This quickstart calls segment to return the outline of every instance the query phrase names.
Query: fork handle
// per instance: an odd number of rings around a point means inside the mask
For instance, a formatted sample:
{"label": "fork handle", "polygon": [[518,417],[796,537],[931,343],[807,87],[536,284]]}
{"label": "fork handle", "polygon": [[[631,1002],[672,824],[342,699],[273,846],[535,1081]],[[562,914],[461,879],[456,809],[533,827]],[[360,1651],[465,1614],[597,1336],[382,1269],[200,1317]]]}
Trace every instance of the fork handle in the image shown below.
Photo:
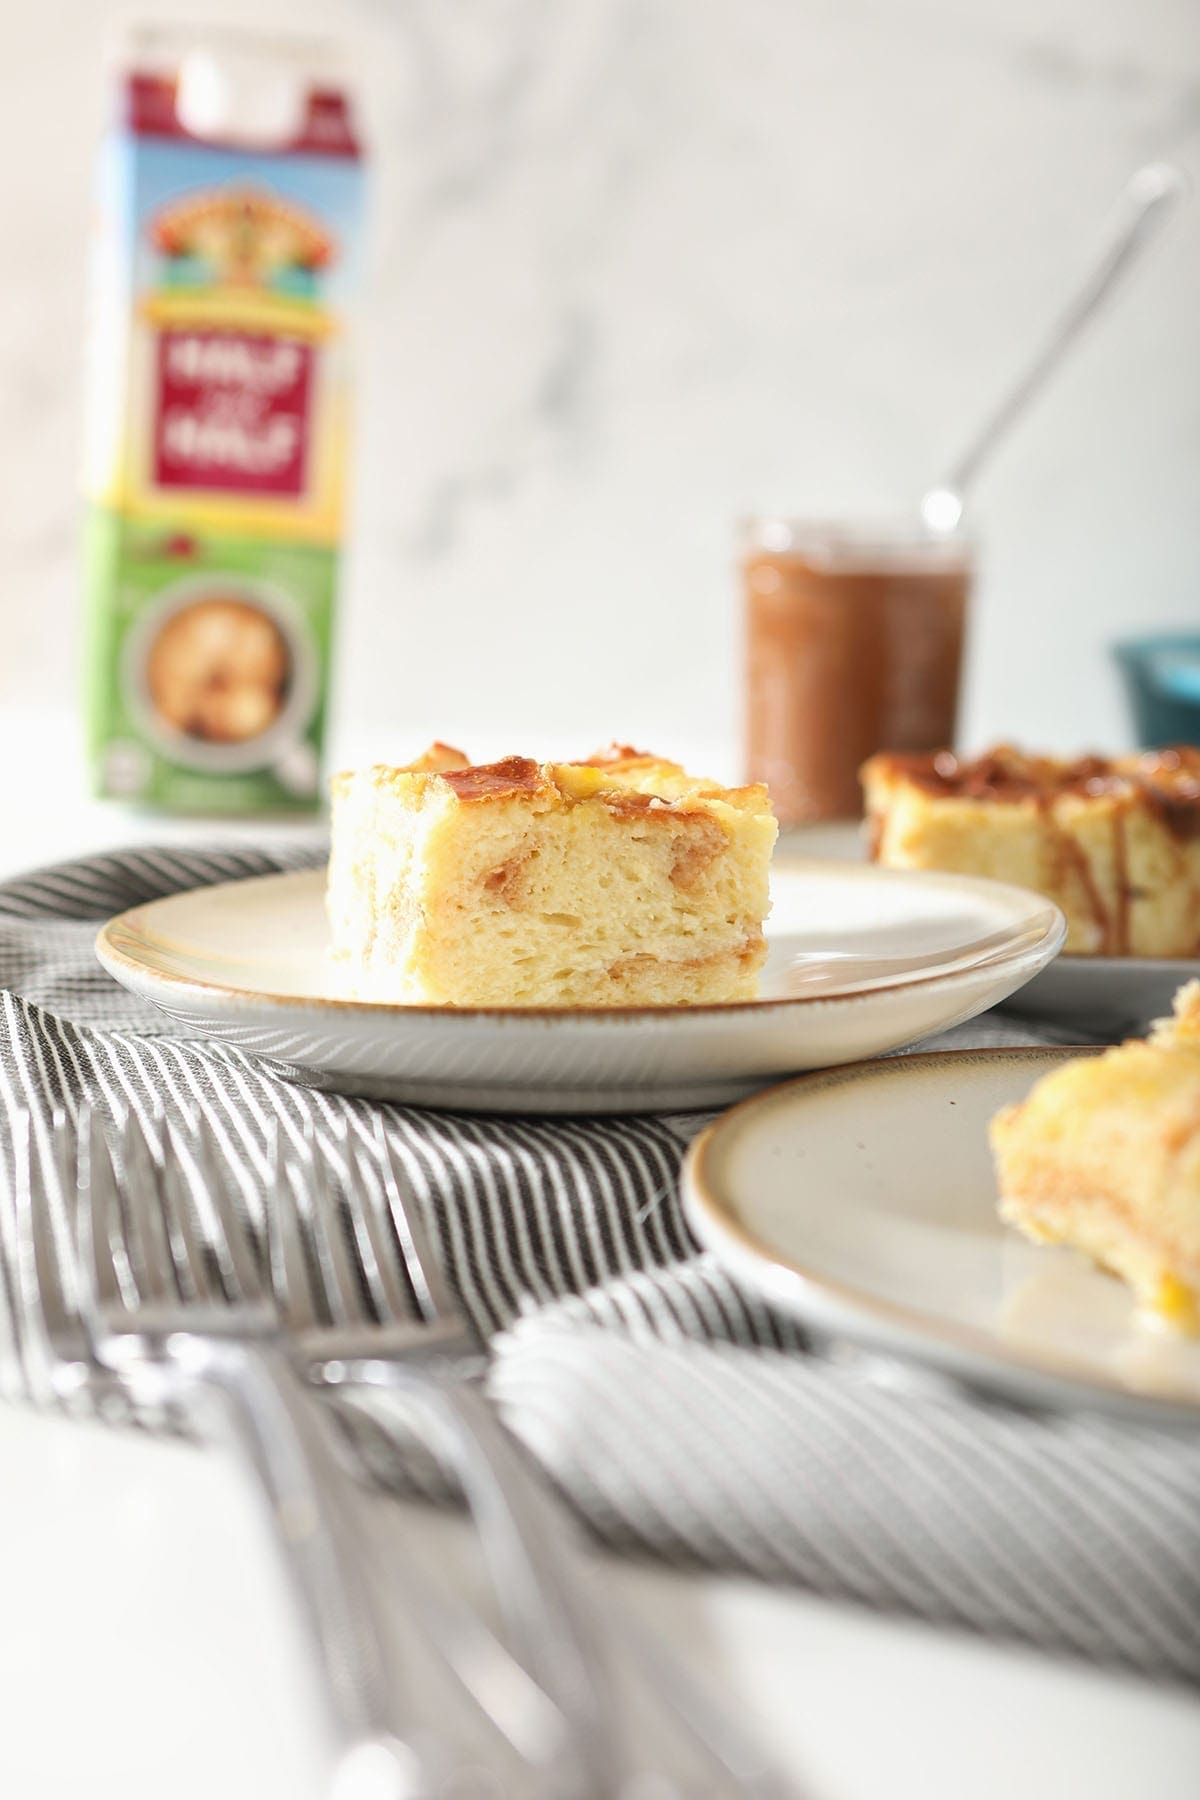
{"label": "fork handle", "polygon": [[615,1701],[610,1675],[612,1656],[634,1668],[702,1767],[705,1800],[786,1800],[789,1792],[749,1738],[612,1598],[581,1578],[573,1520],[537,1474],[480,1391],[461,1383],[442,1383],[439,1394],[463,1434],[459,1467],[474,1511],[485,1505],[502,1555],[523,1559],[533,1587],[513,1583],[516,1593],[529,1593],[534,1604],[526,1627],[553,1619],[559,1627],[556,1656],[577,1658],[573,1673],[588,1683],[600,1708],[594,1721],[603,1730]]}
{"label": "fork handle", "polygon": [[397,1800],[424,1792],[417,1754],[395,1736],[394,1699],[378,1581],[368,1567],[359,1530],[349,1507],[350,1475],[338,1453],[332,1422],[298,1377],[285,1355],[270,1342],[176,1331],[165,1343],[171,1365],[189,1382],[217,1395],[237,1448],[257,1479],[292,1588],[315,1654],[335,1734],[337,1762],[333,1791],[339,1796],[364,1792]]}
{"label": "fork handle", "polygon": [[[511,1629],[521,1643],[527,1667],[572,1720],[587,1767],[604,1785],[590,1791],[619,1792],[629,1750],[618,1742],[620,1718],[613,1681],[613,1659],[636,1668],[641,1681],[702,1771],[704,1800],[798,1800],[795,1789],[764,1759],[747,1733],[615,1601],[584,1576],[574,1520],[548,1488],[482,1394],[467,1383],[447,1381],[417,1364],[394,1359],[362,1371],[370,1385],[400,1387],[453,1429],[452,1455]],[[663,1792],[693,1792],[668,1785]]]}
{"label": "fork handle", "polygon": [[618,1794],[621,1780],[621,1733],[608,1652],[574,1577],[570,1554],[572,1529],[522,1466],[516,1444],[473,1386],[447,1380],[418,1359],[390,1358],[338,1366],[338,1376],[321,1375],[385,1432],[389,1426],[376,1409],[363,1405],[363,1391],[400,1392],[432,1428],[459,1481],[517,1661],[551,1702],[567,1726],[566,1758],[557,1761],[553,1792],[577,1800]]}
{"label": "fork handle", "polygon": [[512,1438],[476,1388],[418,1376],[423,1394],[452,1426],[456,1439],[453,1455],[471,1511],[480,1525],[481,1543],[496,1575],[496,1590],[511,1627],[525,1647],[531,1674],[554,1695],[573,1720],[593,1765],[611,1775],[612,1727],[616,1705],[609,1659],[573,1573],[571,1527],[528,1471]]}

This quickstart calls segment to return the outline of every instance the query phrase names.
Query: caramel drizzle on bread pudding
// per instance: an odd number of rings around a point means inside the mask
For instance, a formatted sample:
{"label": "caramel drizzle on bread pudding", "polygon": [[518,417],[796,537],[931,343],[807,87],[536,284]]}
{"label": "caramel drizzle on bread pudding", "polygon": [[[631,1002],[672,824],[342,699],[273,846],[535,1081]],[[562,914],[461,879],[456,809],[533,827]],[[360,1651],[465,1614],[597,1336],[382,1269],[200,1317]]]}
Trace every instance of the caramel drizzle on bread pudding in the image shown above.
{"label": "caramel drizzle on bread pudding", "polygon": [[946,750],[922,755],[885,753],[885,760],[896,773],[932,794],[1006,802],[1033,800],[1048,806],[1058,796],[1070,793],[1092,797],[1107,795],[1137,795],[1154,808],[1173,832],[1187,840],[1200,836],[1200,747],[1184,746],[1126,757],[1108,758],[1093,754],[1067,760],[1030,756],[1004,744],[968,760]]}

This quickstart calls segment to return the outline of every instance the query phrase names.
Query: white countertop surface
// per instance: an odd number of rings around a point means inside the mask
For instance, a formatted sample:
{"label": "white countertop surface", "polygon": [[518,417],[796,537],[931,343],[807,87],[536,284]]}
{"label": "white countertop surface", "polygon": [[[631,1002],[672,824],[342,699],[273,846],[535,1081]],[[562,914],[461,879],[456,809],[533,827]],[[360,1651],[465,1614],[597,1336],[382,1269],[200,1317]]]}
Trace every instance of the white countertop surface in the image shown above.
{"label": "white countertop surface", "polygon": [[[0,1794],[15,1800],[165,1800],[318,1800],[321,1789],[312,1711],[282,1589],[248,1491],[225,1455],[6,1408],[0,1411],[0,1694]],[[738,1579],[688,1575],[612,1560],[611,1577],[626,1599],[754,1721],[815,1800],[1128,1800],[1192,1800],[1200,1781],[1200,1707],[1190,1694]],[[105,845],[196,830],[98,807],[81,799],[70,733],[56,717],[8,710],[0,722],[4,833],[0,874]],[[431,1557],[452,1544],[459,1525],[413,1508],[387,1510]],[[238,828],[262,841],[262,826]]]}

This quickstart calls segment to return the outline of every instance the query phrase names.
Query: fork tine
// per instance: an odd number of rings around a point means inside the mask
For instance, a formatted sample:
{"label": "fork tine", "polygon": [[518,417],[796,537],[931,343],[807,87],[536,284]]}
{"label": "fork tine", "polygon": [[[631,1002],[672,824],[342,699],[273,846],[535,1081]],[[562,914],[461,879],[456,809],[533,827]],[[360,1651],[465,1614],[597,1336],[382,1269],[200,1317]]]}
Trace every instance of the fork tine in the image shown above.
{"label": "fork tine", "polygon": [[23,1392],[27,1385],[20,1351],[22,1299],[18,1273],[16,1197],[17,1167],[16,1142],[21,1115],[13,1118],[11,1170],[0,1155],[0,1392],[10,1395]]}
{"label": "fork tine", "polygon": [[268,1144],[271,1175],[266,1217],[269,1280],[275,1302],[280,1311],[286,1330],[309,1331],[320,1323],[304,1245],[304,1237],[296,1183],[282,1153],[278,1126],[273,1123]]}
{"label": "fork tine", "polygon": [[123,1163],[128,1202],[123,1223],[139,1299],[144,1303],[161,1304],[177,1297],[173,1261],[160,1207],[162,1147],[134,1115],[128,1114],[119,1130],[119,1148]]}
{"label": "fork tine", "polygon": [[399,1277],[395,1241],[387,1231],[380,1202],[387,1204],[382,1173],[369,1158],[363,1158],[348,1131],[342,1141],[347,1163],[346,1202],[356,1248],[358,1266],[383,1322],[410,1320],[413,1310],[412,1299]]}
{"label": "fork tine", "polygon": [[375,1113],[374,1136],[386,1197],[420,1315],[429,1323],[442,1316],[452,1315],[458,1310],[442,1274],[432,1241],[422,1217],[419,1201],[406,1175],[398,1168],[388,1145],[381,1114]]}
{"label": "fork tine", "polygon": [[197,1225],[193,1196],[183,1168],[187,1149],[180,1126],[173,1120],[167,1120],[163,1134],[162,1199],[165,1223],[186,1298],[192,1298],[201,1303],[212,1303],[223,1298],[211,1273],[205,1244]]}
{"label": "fork tine", "polygon": [[201,1121],[197,1121],[190,1140],[196,1156],[204,1194],[211,1209],[216,1232],[216,1248],[232,1290],[230,1298],[255,1303],[263,1298],[263,1286],[250,1232],[237,1210],[215,1157],[212,1136]]}
{"label": "fork tine", "polygon": [[62,1301],[72,1319],[77,1312],[73,1253],[75,1218],[78,1203],[77,1144],[77,1128],[72,1128],[64,1109],[55,1107],[51,1122],[51,1161],[53,1173],[52,1190],[48,1195]]}
{"label": "fork tine", "polygon": [[46,1189],[45,1175],[33,1141],[30,1114],[22,1113],[14,1120],[13,1137],[14,1172],[12,1206],[15,1252],[16,1297],[20,1313],[18,1326],[26,1378],[35,1398],[45,1399],[55,1393],[53,1336],[68,1318]]}
{"label": "fork tine", "polygon": [[79,1281],[79,1304],[94,1333],[101,1313],[132,1309],[137,1303],[136,1285],[128,1261],[124,1237],[117,1215],[119,1192],[109,1141],[101,1117],[89,1107],[82,1110],[79,1124],[78,1201],[75,1220],[77,1251],[75,1266]]}
{"label": "fork tine", "polygon": [[324,1162],[312,1122],[309,1118],[304,1127],[304,1152],[296,1190],[301,1200],[300,1218],[313,1253],[312,1264],[318,1274],[327,1311],[334,1324],[372,1323],[346,1246],[337,1204],[328,1184]]}

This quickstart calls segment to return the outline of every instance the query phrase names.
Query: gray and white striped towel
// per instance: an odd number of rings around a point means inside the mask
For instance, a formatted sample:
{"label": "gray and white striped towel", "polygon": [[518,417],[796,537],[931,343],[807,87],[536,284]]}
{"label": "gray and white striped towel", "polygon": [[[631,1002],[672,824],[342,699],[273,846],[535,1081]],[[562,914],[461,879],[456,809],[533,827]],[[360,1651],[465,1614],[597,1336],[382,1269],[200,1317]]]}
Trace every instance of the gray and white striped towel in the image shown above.
{"label": "gray and white striped towel", "polygon": [[[1189,1683],[1200,1681],[1200,1442],[1091,1420],[1030,1417],[918,1387],[897,1393],[808,1353],[797,1329],[736,1286],[692,1241],[678,1206],[677,1171],[697,1117],[536,1121],[437,1114],[308,1092],[264,1072],[238,1051],[188,1034],[117,987],[93,960],[97,922],[138,900],[199,884],[298,865],[314,858],[238,851],[137,850],[59,866],[0,887],[0,1155],[13,1108],[148,1107],[157,1097],[202,1111],[219,1138],[232,1175],[257,1212],[265,1189],[267,1131],[311,1120],[336,1185],[336,1132],[363,1132],[380,1109],[392,1147],[430,1207],[452,1283],[495,1351],[490,1391],[511,1424],[604,1542],[801,1585],[822,1593]],[[959,1043],[1031,1041],[1021,1027],[992,1019],[951,1035]]]}

